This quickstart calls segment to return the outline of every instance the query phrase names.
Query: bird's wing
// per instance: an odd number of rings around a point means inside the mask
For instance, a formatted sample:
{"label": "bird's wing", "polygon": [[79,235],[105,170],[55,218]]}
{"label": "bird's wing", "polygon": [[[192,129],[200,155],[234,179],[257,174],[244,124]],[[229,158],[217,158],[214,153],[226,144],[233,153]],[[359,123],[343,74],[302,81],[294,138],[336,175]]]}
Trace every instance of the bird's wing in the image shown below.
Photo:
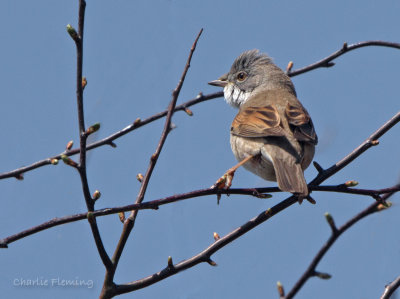
{"label": "bird's wing", "polygon": [[256,107],[250,106],[244,108],[239,111],[232,123],[231,130],[231,134],[242,137],[256,137],[279,136],[284,136],[286,135],[284,130],[281,126],[281,119],[279,115],[278,111],[274,104],[264,106],[260,107]]}
{"label": "bird's wing", "polygon": [[317,144],[318,140],[312,121],[307,111],[300,105],[294,105],[288,102],[285,110],[285,114],[289,124],[290,124],[294,136],[297,140],[314,144]]}

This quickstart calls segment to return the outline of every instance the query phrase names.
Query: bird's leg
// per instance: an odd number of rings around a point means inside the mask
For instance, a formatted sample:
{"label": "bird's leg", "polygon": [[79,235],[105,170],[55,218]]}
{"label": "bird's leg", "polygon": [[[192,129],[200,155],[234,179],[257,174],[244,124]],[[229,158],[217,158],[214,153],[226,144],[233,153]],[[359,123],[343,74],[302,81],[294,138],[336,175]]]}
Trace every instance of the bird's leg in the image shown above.
{"label": "bird's leg", "polygon": [[229,189],[231,186],[235,171],[241,166],[253,158],[255,156],[248,156],[236,165],[231,168],[221,177],[217,180],[215,184],[211,186],[211,188],[224,189]]}

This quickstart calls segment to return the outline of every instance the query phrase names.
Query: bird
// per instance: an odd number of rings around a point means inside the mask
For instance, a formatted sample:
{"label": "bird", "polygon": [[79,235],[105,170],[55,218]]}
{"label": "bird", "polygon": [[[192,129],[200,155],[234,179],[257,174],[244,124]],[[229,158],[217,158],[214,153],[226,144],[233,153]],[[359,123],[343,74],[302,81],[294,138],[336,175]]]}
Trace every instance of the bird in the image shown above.
{"label": "bird", "polygon": [[276,181],[280,190],[298,195],[299,202],[310,194],[304,175],[304,171],[310,164],[313,158],[318,140],[310,115],[297,98],[295,87],[291,80],[272,60],[268,55],[254,49],[242,53],[234,61],[229,72],[215,80],[207,83],[214,86],[223,87],[226,102],[239,110],[230,127],[230,143],[232,151],[239,163],[227,171],[212,187],[230,189],[235,171],[241,166],[268,181]]}

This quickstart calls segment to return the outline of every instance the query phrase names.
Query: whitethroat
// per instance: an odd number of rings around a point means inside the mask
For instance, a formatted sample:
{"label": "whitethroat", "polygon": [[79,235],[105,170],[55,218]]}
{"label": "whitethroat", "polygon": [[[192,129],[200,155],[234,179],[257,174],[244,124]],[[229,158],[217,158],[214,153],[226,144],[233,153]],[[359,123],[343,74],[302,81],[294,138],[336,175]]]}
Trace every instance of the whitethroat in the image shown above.
{"label": "whitethroat", "polygon": [[229,189],[231,185],[234,172],[242,165],[248,170],[268,181],[277,181],[279,189],[298,195],[300,201],[309,194],[303,172],[312,161],[318,139],[311,119],[308,113],[297,98],[295,88],[289,77],[279,68],[272,61],[267,55],[261,53],[257,50],[251,50],[243,53],[235,60],[229,72],[216,80],[209,82],[210,85],[224,87],[224,96],[227,102],[234,107],[239,108],[239,111],[232,123],[230,131],[230,141],[232,150],[236,158],[240,163],[230,169],[215,183],[213,187]]}

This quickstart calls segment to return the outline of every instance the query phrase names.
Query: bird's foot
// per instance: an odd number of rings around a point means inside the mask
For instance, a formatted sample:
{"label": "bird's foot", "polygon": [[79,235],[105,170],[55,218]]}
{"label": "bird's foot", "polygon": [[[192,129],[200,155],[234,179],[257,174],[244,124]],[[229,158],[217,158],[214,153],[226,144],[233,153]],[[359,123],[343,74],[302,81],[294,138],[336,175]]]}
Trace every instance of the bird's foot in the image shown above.
{"label": "bird's foot", "polygon": [[211,188],[224,189],[226,190],[230,188],[232,184],[232,182],[234,175],[235,171],[229,170],[226,173],[218,179],[211,187]]}

